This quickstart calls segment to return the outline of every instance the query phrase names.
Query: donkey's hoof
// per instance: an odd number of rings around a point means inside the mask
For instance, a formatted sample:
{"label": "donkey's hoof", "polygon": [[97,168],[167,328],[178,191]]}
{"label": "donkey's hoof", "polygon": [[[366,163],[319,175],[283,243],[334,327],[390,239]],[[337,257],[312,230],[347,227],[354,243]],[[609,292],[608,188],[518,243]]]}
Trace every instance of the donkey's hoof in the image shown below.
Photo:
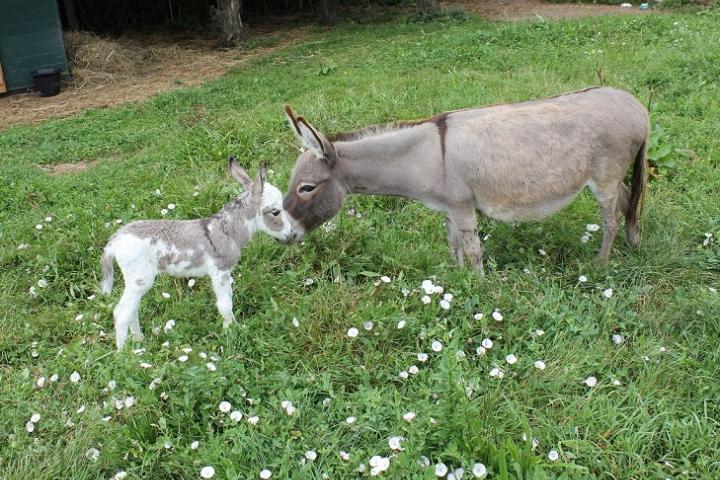
{"label": "donkey's hoof", "polygon": [[234,322],[234,320],[228,320],[230,321],[225,320],[227,321],[223,321],[223,329],[228,329]]}
{"label": "donkey's hoof", "polygon": [[144,342],[145,338],[143,334],[141,333],[136,333],[138,334],[133,334],[132,337],[133,341],[139,343]]}

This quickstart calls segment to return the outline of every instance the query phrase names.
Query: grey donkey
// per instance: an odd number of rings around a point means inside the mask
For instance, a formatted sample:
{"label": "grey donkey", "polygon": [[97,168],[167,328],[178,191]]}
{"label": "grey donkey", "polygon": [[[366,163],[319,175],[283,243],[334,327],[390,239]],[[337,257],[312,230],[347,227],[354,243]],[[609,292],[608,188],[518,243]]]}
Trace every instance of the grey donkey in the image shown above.
{"label": "grey donkey", "polygon": [[152,286],[158,273],[184,277],[209,276],[216,296],[216,305],[223,319],[223,327],[227,328],[234,320],[232,302],[231,273],[240,258],[241,250],[256,231],[262,231],[284,243],[292,240],[294,232],[282,207],[282,194],[276,187],[266,182],[264,167],[261,167],[254,181],[242,169],[233,156],[229,158],[230,174],[246,189],[243,193],[225,205],[220,212],[208,218],[192,220],[146,220],[133,222],[123,227],[111,237],[104,250],[102,261],[103,280],[102,292],[109,295],[113,285],[113,258],[118,263],[123,275],[125,288],[121,298],[114,309],[114,318],[117,349],[123,348],[129,330],[138,341],[142,339],[138,315],[141,298]]}
{"label": "grey donkey", "polygon": [[[519,103],[494,105],[446,112],[424,120],[370,127],[354,132],[325,136],[286,106],[285,111],[291,127],[305,149],[296,161],[284,205],[295,228],[302,234],[317,227],[337,214],[345,197],[352,193],[402,196],[418,200],[445,215],[449,243],[458,264],[463,265],[465,255],[476,269],[483,273],[482,245],[478,236],[476,210],[490,218],[511,222],[539,220],[565,207],[586,187],[590,188],[600,205],[604,222],[604,235],[598,258],[605,263],[618,229],[619,216],[624,216],[627,242],[636,247],[640,241],[639,219],[646,182],[646,151],[649,129],[649,115],[643,105],[629,93],[612,88],[592,87],[549,98]],[[633,167],[630,191],[622,181],[631,163]]]}

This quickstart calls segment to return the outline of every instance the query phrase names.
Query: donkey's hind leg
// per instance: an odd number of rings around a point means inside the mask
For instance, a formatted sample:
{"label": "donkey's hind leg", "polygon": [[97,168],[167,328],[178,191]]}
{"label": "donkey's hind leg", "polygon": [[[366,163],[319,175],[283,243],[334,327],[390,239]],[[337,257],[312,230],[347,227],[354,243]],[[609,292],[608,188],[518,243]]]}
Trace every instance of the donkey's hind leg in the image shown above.
{"label": "donkey's hind leg", "polygon": [[619,207],[623,206],[619,204],[618,197],[623,195],[618,192],[618,185],[613,185],[602,188],[598,186],[593,187],[593,192],[600,205],[604,223],[604,234],[602,244],[598,256],[599,261],[603,263],[607,262],[612,244],[616,236],[618,228],[618,219]]}
{"label": "donkey's hind leg", "polygon": [[640,231],[638,223],[636,219],[631,221],[628,220],[630,205],[630,192],[622,181],[618,185],[617,217],[621,214],[626,218],[625,224],[626,238],[629,245],[636,248],[640,242]]}
{"label": "donkey's hind leg", "polygon": [[129,276],[125,276],[125,289],[122,296],[114,310],[114,319],[116,334],[116,345],[118,350],[122,349],[128,334],[128,329],[130,329],[134,337],[141,336],[138,317],[138,312],[141,300],[143,296],[153,284],[154,277],[142,278],[134,278]]}
{"label": "donkey's hind leg", "polygon": [[463,266],[464,260],[463,250],[461,236],[460,232],[457,227],[452,221],[448,214],[446,217],[446,223],[448,243],[453,253],[457,265]]}
{"label": "donkey's hind leg", "polygon": [[232,286],[233,280],[230,271],[217,271],[210,275],[213,289],[216,296],[216,305],[219,312],[223,318],[223,328],[228,328],[235,320],[232,302]]}
{"label": "donkey's hind leg", "polygon": [[483,259],[483,250],[482,245],[478,236],[476,211],[473,205],[469,208],[449,209],[447,215],[449,222],[457,232],[457,236],[462,246],[462,250],[472,266],[479,272],[481,276],[484,276]]}

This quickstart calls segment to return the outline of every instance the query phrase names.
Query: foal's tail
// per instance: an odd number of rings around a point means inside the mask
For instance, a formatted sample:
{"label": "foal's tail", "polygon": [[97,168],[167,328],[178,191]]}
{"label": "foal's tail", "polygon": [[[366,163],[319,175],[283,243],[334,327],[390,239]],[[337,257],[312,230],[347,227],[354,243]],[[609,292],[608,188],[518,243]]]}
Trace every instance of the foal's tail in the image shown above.
{"label": "foal's tail", "polygon": [[626,217],[626,223],[639,228],[638,223],[642,213],[644,195],[647,182],[647,138],[642,143],[636,155],[633,167],[631,182],[631,188],[628,211]]}
{"label": "foal's tail", "polygon": [[102,289],[102,294],[110,294],[112,290],[114,278],[114,270],[113,266],[114,254],[109,244],[105,247],[101,261],[101,267],[103,276]]}

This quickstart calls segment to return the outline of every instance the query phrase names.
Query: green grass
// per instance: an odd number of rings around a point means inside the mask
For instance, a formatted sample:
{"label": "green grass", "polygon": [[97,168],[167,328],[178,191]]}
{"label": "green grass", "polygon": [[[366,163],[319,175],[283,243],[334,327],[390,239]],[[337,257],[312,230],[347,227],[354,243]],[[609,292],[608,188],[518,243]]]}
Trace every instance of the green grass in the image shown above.
{"label": "green grass", "polygon": [[[421,454],[454,468],[484,462],[492,478],[709,479],[720,477],[720,347],[720,296],[708,287],[720,288],[720,242],[702,246],[705,231],[720,235],[720,46],[720,16],[716,12],[547,22],[487,23],[475,18],[465,22],[404,22],[366,26],[345,25],[313,36],[302,45],[264,57],[204,86],[171,92],[144,103],[86,112],[71,118],[0,131],[0,478],[107,478],[124,469],[130,478],[197,478],[202,467],[212,465],[218,478],[256,478],[263,467],[277,478],[349,478],[374,455],[389,456],[388,437],[402,434],[404,451],[394,453],[386,478],[434,478],[434,472],[415,463]],[[449,109],[552,95],[598,83],[598,70],[607,84],[629,90],[647,103],[652,89],[652,122],[662,125],[664,145],[695,151],[668,164],[649,185],[642,248],[633,251],[618,237],[607,268],[593,263],[601,237],[580,243],[586,224],[601,222],[595,201],[585,193],[565,211],[538,224],[510,225],[484,220],[488,274],[484,279],[452,264],[441,216],[414,202],[393,198],[351,197],[330,231],[317,230],[303,244],[285,248],[259,235],[247,249],[237,269],[234,296],[239,325],[223,333],[207,278],[191,288],[183,281],[162,277],[144,299],[140,320],[147,337],[142,354],[114,352],[111,310],[120,293],[120,278],[111,299],[98,294],[100,250],[121,221],[157,217],[170,201],[178,205],[169,218],[196,218],[214,212],[237,191],[225,168],[227,154],[234,153],[253,171],[262,160],[271,162],[271,181],[285,189],[297,150],[281,110],[286,101],[326,132],[427,115]],[[449,311],[420,303],[419,284],[430,277],[455,296]],[[40,165],[101,159],[100,164],[80,173],[50,177]],[[260,415],[259,424],[235,423],[217,407],[225,399],[246,415]],[[485,336],[496,344],[483,358],[474,353]],[[136,405],[117,411],[112,400],[135,396]],[[57,373],[60,380],[37,389],[36,379]],[[170,333],[151,334],[171,318],[178,324]],[[209,372],[200,352],[216,357],[217,372]],[[32,435],[24,427],[34,412],[42,414]],[[415,364],[421,372],[403,381],[397,374]],[[506,368],[502,381],[487,375],[495,364]],[[291,400],[299,411],[290,418],[279,405]],[[312,448],[318,459],[301,466],[299,459]],[[599,382],[592,390],[581,382],[593,374]],[[393,277],[391,284],[374,285],[379,274]],[[101,451],[96,462],[85,458],[90,447]],[[496,323],[489,314],[499,307],[505,320]],[[445,344],[440,353],[430,351],[433,338]],[[193,348],[186,363],[177,360],[186,346]],[[362,332],[353,340],[345,335],[352,325]],[[509,368],[503,359],[511,352],[519,357]],[[410,424],[401,418],[409,410],[418,414]],[[430,354],[426,364],[416,361],[418,351]],[[546,458],[552,448],[561,454],[555,463]],[[610,340],[616,332],[626,338],[621,346]],[[351,206],[363,214],[361,219],[346,215]],[[537,437],[540,447],[532,451],[528,436]],[[545,371],[534,369],[534,360],[545,360]],[[79,384],[69,382],[74,370],[82,376]],[[361,327],[369,319],[375,323],[370,333]],[[610,300],[600,292],[613,287]]]}

